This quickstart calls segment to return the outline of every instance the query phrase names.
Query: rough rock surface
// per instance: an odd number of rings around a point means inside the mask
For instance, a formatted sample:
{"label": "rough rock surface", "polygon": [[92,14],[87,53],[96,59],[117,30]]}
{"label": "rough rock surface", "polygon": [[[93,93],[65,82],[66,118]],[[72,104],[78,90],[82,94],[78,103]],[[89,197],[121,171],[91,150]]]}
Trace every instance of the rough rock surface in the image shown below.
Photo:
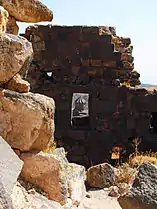
{"label": "rough rock surface", "polygon": [[6,28],[6,33],[17,35],[18,35],[19,28],[16,22],[16,19],[14,17],[10,16],[9,16]]}
{"label": "rough rock surface", "polygon": [[8,194],[4,188],[2,183],[0,181],[0,209],[13,209],[12,201],[10,196]]}
{"label": "rough rock surface", "polygon": [[8,82],[7,87],[8,89],[14,91],[22,93],[28,93],[30,90],[30,84],[26,81],[21,78],[20,74],[17,74]]}
{"label": "rough rock surface", "polygon": [[92,167],[87,170],[87,182],[90,187],[100,188],[111,187],[109,186],[114,186],[116,182],[116,169],[109,164],[105,163],[104,164],[100,164]]}
{"label": "rough rock surface", "polygon": [[38,0],[26,0],[28,1],[22,0],[16,0],[12,1],[4,0],[0,0],[0,5],[4,7],[9,13],[12,16],[18,21],[23,22],[33,23],[45,21],[51,21],[53,18],[53,14],[51,10],[46,6]]}
{"label": "rough rock surface", "polygon": [[0,138],[0,183],[4,185],[3,186],[5,190],[8,195],[11,195],[12,191],[13,188],[16,183],[18,177],[22,169],[23,165],[23,163],[14,152],[5,140],[1,137]]}
{"label": "rough rock surface", "polygon": [[54,100],[45,96],[39,94],[27,93],[22,94],[18,93],[8,90],[3,91],[4,96],[1,96],[0,105],[0,135],[9,143],[12,148],[18,149],[22,151],[35,150],[40,150],[45,149],[49,145],[53,144],[54,132],[54,113],[55,109]]}
{"label": "rough rock surface", "polygon": [[39,154],[31,153],[24,153],[26,154],[22,154],[20,158],[24,161],[24,166],[22,172],[22,176],[29,182],[36,185],[48,194],[49,199],[65,204],[68,194],[66,188],[67,188],[67,184],[65,176],[65,173],[61,172],[61,168],[59,163],[57,159],[51,158],[51,156],[47,157],[44,153],[37,153]]}
{"label": "rough rock surface", "polygon": [[84,198],[86,194],[86,190],[84,182],[85,182],[86,178],[85,169],[83,166],[72,163],[69,163],[66,157],[64,148],[57,148],[54,153],[53,156],[58,160],[59,160],[61,166],[63,171],[66,175],[68,186],[69,196],[71,199],[73,204],[75,205],[79,205],[79,204],[83,198]]}
{"label": "rough rock surface", "polygon": [[35,154],[37,153],[27,153],[21,154],[21,158],[24,162],[24,167],[22,171],[22,176],[29,182],[36,185],[48,194],[49,198],[62,204],[65,204],[68,199],[68,197],[71,198],[72,202],[74,205],[78,205],[85,196],[86,195],[86,191],[84,183],[85,179],[85,167],[74,164],[68,163],[66,159],[63,154],[62,150],[60,151],[56,151],[56,153],[52,154],[47,154],[42,152]]}
{"label": "rough rock surface", "polygon": [[75,205],[79,205],[81,201],[85,196],[86,194],[86,190],[84,182],[85,180],[85,171],[83,167],[76,164],[71,164],[71,163],[67,166],[68,172],[68,181],[69,195],[72,200],[72,203]]}
{"label": "rough rock surface", "polygon": [[[0,81],[1,83],[5,83],[9,81],[12,77],[20,71],[22,67],[27,65],[28,62],[29,64],[33,52],[31,43],[26,40],[25,38],[18,36],[17,36],[10,34],[2,34],[4,33],[0,34]],[[24,70],[27,71],[27,68]]]}
{"label": "rough rock surface", "polygon": [[122,197],[119,198],[119,202],[123,209],[133,209],[131,208],[138,209],[153,209],[157,208],[157,166],[153,165],[149,163],[145,163],[140,166],[138,174],[134,182],[130,191],[126,196]]}
{"label": "rough rock surface", "polygon": [[0,5],[0,33],[4,33],[3,32],[5,33],[6,31],[6,27],[9,15],[7,11],[2,7]]}
{"label": "rough rock surface", "polygon": [[12,199],[13,205],[15,209],[50,209],[60,209],[62,208],[60,204],[56,202],[49,200],[45,197],[35,191],[30,189],[28,192],[18,181],[13,190]]}

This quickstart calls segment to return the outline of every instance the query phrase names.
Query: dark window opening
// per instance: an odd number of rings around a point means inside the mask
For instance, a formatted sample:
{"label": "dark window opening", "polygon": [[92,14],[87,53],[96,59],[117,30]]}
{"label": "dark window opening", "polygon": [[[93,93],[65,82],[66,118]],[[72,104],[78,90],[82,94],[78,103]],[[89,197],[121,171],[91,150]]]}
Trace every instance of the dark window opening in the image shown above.
{"label": "dark window opening", "polygon": [[71,114],[71,122],[72,128],[77,129],[88,129],[90,125],[89,110],[89,94],[79,93],[73,93],[72,101]]}
{"label": "dark window opening", "polygon": [[157,133],[157,112],[152,112],[151,115],[150,125],[150,129],[152,133]]}

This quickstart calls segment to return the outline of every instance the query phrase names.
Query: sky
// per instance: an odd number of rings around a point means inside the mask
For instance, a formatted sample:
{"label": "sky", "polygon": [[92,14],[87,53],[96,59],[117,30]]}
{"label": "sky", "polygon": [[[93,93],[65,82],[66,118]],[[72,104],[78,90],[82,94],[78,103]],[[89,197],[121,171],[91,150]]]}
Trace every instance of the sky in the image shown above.
{"label": "sky", "polygon": [[[52,23],[45,23],[43,24],[66,25],[77,25],[110,26],[115,26],[118,36],[126,37],[130,37],[134,48],[133,53],[134,58],[135,68],[141,75],[141,79],[142,83],[146,83],[157,84],[157,0],[133,0],[129,1],[125,0],[78,0],[80,1],[72,0],[40,0],[52,10],[54,14],[54,18]],[[31,24],[21,23],[20,26],[20,32],[24,32],[26,27]]]}

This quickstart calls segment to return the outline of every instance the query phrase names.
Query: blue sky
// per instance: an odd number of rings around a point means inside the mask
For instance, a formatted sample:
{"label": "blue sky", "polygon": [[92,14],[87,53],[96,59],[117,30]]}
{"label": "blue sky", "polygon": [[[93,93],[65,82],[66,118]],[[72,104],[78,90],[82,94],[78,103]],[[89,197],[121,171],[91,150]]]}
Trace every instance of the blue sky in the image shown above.
{"label": "blue sky", "polygon": [[[130,0],[132,1],[122,0],[82,0],[77,1],[75,0],[40,0],[45,4],[50,8],[51,8],[54,14],[54,18],[51,24],[66,25],[96,25],[115,26],[117,30],[117,35],[131,38],[134,49],[133,55],[135,59],[135,68],[141,75],[141,82],[146,83],[157,84],[157,0],[143,0]],[[24,28],[29,24],[20,24],[20,32],[24,32]]]}

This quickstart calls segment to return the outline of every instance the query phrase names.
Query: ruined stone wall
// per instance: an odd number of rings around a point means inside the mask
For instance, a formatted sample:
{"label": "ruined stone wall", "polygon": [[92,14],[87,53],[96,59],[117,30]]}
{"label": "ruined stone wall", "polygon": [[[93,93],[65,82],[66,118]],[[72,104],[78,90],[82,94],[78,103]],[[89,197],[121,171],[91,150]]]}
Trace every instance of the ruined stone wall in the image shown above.
{"label": "ruined stone wall", "polygon": [[[126,149],[126,156],[129,151],[133,151],[133,147],[131,142],[133,138],[138,137],[142,138],[141,149],[148,148],[146,149],[154,148],[154,139],[156,135],[151,133],[150,129],[151,113],[157,112],[156,103],[157,96],[149,93],[144,89],[133,88],[140,84],[139,75],[134,69],[131,40],[128,38],[123,38],[116,36],[115,28],[109,27],[84,27],[78,26],[72,27],[50,26],[33,26],[26,29],[25,37],[32,42],[34,51],[34,59],[28,74],[27,78],[31,83],[32,91],[41,93],[53,98],[56,103],[56,116],[55,114],[56,129],[55,136],[58,141],[58,145],[64,146],[68,152],[68,156],[70,160],[87,166],[105,161],[110,159],[113,147],[120,146]],[[71,115],[72,99],[73,93],[84,93],[89,94],[89,112],[88,125],[85,127],[73,127],[71,121]]]}
{"label": "ruined stone wall", "polygon": [[[128,38],[123,38],[116,36],[115,28],[109,27],[84,27],[78,26],[70,27],[54,26],[48,25],[50,26],[36,26],[27,28],[25,36],[33,43],[33,48],[36,56],[34,56],[36,63],[33,64],[36,66],[31,72],[38,67],[45,72],[53,72],[53,83],[83,85],[102,85],[106,84],[110,85],[113,84],[118,85],[125,82],[132,86],[140,84],[139,77],[140,75],[135,71],[133,71],[134,67],[132,53],[133,48],[131,44],[131,40]],[[119,81],[115,80],[119,78]],[[39,74],[39,72],[34,74]]]}

